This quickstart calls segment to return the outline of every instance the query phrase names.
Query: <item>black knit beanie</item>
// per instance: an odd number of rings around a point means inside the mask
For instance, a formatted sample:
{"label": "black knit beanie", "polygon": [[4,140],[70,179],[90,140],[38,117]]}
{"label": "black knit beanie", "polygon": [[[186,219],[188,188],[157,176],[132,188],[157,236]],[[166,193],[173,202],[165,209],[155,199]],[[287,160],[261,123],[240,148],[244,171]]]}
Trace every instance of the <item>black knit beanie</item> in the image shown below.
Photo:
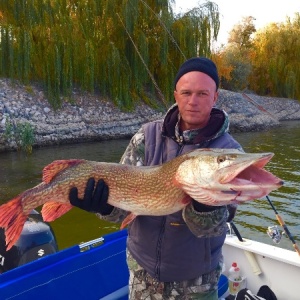
{"label": "black knit beanie", "polygon": [[207,58],[203,57],[194,57],[184,62],[179,69],[174,82],[174,86],[176,89],[176,85],[179,79],[185,74],[192,71],[198,71],[206,74],[212,78],[215,82],[218,89],[219,85],[219,78],[216,66],[213,61]]}

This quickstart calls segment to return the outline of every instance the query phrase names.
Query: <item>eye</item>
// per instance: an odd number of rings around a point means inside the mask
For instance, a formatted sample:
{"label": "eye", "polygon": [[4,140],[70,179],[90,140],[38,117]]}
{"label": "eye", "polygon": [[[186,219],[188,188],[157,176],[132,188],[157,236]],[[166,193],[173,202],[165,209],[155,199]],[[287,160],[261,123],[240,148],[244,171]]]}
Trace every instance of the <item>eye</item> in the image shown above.
{"label": "eye", "polygon": [[217,157],[217,162],[219,163],[223,163],[227,161],[227,162],[232,163],[230,162],[235,161],[238,156],[235,154],[229,154],[227,155],[221,155]]}
{"label": "eye", "polygon": [[202,91],[197,94],[201,97],[208,96],[208,93],[206,91]]}
{"label": "eye", "polygon": [[226,161],[226,156],[222,155],[223,156],[218,156],[217,161],[218,163],[222,163]]}

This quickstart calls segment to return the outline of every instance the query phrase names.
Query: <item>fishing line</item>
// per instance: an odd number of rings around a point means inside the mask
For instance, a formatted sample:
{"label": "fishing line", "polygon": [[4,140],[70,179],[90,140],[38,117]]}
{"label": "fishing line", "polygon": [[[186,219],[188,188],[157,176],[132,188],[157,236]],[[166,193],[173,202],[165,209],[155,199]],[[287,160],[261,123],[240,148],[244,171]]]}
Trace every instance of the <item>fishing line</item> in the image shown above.
{"label": "fishing line", "polygon": [[162,26],[169,36],[171,40],[177,48],[185,60],[187,59],[173,36],[166,26],[164,22],[162,20],[159,15],[155,13],[155,12],[145,1],[141,0],[140,0],[144,5],[144,6],[150,10],[158,20]]}
{"label": "fishing line", "polygon": [[167,108],[167,104],[163,94],[158,85],[156,82],[154,77],[147,66],[141,54],[133,40],[128,31],[126,27],[119,14],[117,13],[116,13],[122,25],[133,45],[137,53],[141,60],[149,75],[161,99]]}
{"label": "fishing line", "polygon": [[[165,98],[156,81],[154,77],[147,66],[143,58],[126,27],[122,19],[118,13],[116,13],[116,14],[119,19],[119,20],[130,39],[137,53],[140,58],[150,77],[150,78],[154,85],[161,99],[166,106],[167,106],[167,104]],[[186,61],[186,57],[179,46],[175,39],[162,20],[159,15],[156,14],[153,10],[145,1],[141,0],[140,1],[150,12],[154,14],[154,15],[158,20],[165,31],[166,31],[174,45],[176,46],[180,53]],[[136,10],[135,6],[132,8]]]}
{"label": "fishing line", "polygon": [[298,254],[300,257],[300,250],[294,239],[287,226],[282,218],[278,213],[275,207],[268,196],[266,196],[267,199],[272,208],[275,213],[276,218],[284,230],[284,231],[291,241],[295,250]]}

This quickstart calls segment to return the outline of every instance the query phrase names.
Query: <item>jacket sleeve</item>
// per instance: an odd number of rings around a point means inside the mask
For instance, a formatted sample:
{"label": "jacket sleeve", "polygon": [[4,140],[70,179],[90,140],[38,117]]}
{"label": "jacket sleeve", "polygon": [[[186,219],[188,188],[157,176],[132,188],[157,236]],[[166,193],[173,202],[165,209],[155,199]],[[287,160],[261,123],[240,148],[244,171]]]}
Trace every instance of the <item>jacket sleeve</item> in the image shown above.
{"label": "jacket sleeve", "polygon": [[199,212],[195,210],[192,202],[183,209],[182,215],[188,227],[195,236],[200,237],[210,237],[219,236],[223,234],[227,229],[227,224],[226,224],[228,212],[226,206],[221,206],[216,209],[211,211]]}
{"label": "jacket sleeve", "polygon": [[[127,147],[120,161],[121,164],[124,164],[140,166],[144,164],[144,132],[142,127],[132,138]],[[130,212],[121,209],[116,207],[115,207],[109,215],[103,215],[99,213],[96,214],[98,218],[111,222],[116,223],[121,223]]]}
{"label": "jacket sleeve", "polygon": [[145,136],[143,127],[141,127],[138,132],[134,135],[129,143],[120,161],[121,164],[125,164],[137,166],[143,166],[144,164],[145,148]]}

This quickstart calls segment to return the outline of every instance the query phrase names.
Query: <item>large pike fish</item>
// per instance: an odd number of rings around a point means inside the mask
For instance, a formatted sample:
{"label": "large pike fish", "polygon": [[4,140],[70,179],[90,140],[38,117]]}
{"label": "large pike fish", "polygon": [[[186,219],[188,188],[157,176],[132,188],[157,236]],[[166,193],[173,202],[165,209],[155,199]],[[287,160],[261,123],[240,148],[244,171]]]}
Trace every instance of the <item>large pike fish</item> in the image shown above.
{"label": "large pike fish", "polygon": [[262,197],[281,186],[283,181],[264,169],[264,167],[272,157],[273,153],[261,153],[251,154],[232,149],[198,149],[178,157],[160,166],[146,167],[139,167],[113,163],[98,162],[76,159],[54,161],[43,169],[42,183],[25,191],[0,207],[0,227],[5,228],[7,251],[11,248],[18,239],[28,215],[35,208],[43,205],[42,212],[43,219],[47,222],[52,221],[69,211],[72,207],[69,201],[69,189],[77,186],[80,199],[83,195],[87,181],[92,176],[96,180],[103,179],[109,187],[109,194],[108,203],[114,206],[131,212],[123,222],[121,228],[125,227],[138,215],[152,215],[156,216],[171,214],[184,208],[193,199],[207,205],[221,206],[231,203],[239,203]]}

